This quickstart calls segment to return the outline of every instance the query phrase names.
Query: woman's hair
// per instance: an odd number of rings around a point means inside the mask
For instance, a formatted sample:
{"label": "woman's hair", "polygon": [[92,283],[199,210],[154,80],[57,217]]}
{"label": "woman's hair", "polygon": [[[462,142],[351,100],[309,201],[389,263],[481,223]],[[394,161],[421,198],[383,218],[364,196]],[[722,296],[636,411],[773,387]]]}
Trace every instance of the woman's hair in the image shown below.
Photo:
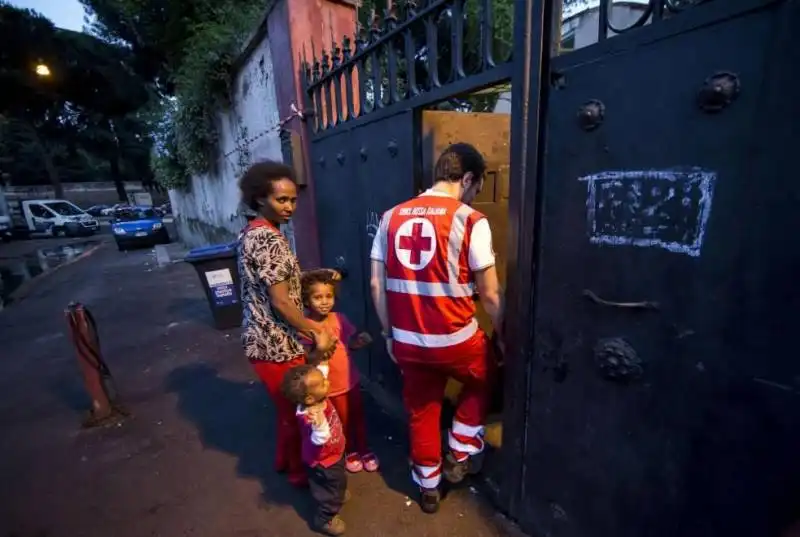
{"label": "woman's hair", "polygon": [[302,296],[303,303],[307,305],[312,286],[318,284],[323,284],[332,286],[335,295],[336,291],[336,283],[330,271],[326,270],[315,270],[303,274],[301,278]]}
{"label": "woman's hair", "polygon": [[296,181],[294,170],[290,166],[274,161],[266,160],[251,165],[241,178],[239,184],[243,204],[254,211],[258,210],[258,200],[268,197],[272,193],[273,187],[273,183],[282,179],[287,179],[295,183]]}
{"label": "woman's hair", "polygon": [[285,397],[294,403],[300,405],[304,403],[307,394],[306,379],[307,375],[315,369],[314,365],[304,364],[292,368],[286,373],[282,381],[281,390]]}

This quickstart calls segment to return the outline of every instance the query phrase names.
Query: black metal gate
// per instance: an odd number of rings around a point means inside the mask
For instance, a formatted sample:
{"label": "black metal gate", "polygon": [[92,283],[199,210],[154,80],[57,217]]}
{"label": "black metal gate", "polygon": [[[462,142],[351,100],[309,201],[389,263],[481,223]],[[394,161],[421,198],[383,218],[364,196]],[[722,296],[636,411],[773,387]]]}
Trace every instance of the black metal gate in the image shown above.
{"label": "black metal gate", "polygon": [[[382,330],[373,314],[368,286],[369,274],[369,250],[382,212],[393,205],[414,195],[413,114],[407,109],[380,121],[365,124],[353,129],[345,129],[313,142],[314,171],[323,266],[344,266],[349,273],[340,290],[340,307],[357,326],[364,327],[375,335]],[[386,384],[393,389],[399,389],[399,378],[388,358],[381,355],[372,359],[365,353],[357,357],[360,370],[376,381]]]}
{"label": "black metal gate", "polygon": [[[340,43],[334,42],[306,65],[305,76],[307,97],[306,108],[313,111],[311,152],[323,266],[346,266],[350,275],[341,283],[340,308],[358,325],[365,326],[375,335],[381,331],[369,296],[369,252],[380,217],[388,208],[412,197],[423,185],[420,113],[423,108],[510,79],[510,56],[496,57],[493,36],[496,25],[492,15],[492,0],[430,0],[426,2],[391,2],[382,20],[376,16],[369,31],[360,31],[352,38],[346,35]],[[399,375],[380,344],[375,344],[356,359],[362,373],[397,394],[401,391]],[[465,36],[478,35],[479,51],[465,46]],[[465,17],[468,7],[479,15],[472,20]]]}
{"label": "black metal gate", "polygon": [[[607,37],[617,3],[599,2],[600,43],[550,59],[530,50],[526,61],[533,67],[513,80],[521,91],[512,128],[512,223],[520,237],[509,263],[536,267],[533,313],[525,307],[529,296],[511,298],[512,333],[529,359],[527,380],[516,381],[516,394],[526,394],[527,411],[519,412],[527,436],[514,453],[524,459],[513,511],[531,534],[558,537],[776,536],[800,515],[800,361],[797,349],[800,261],[800,184],[794,171],[800,133],[795,125],[800,115],[800,49],[793,35],[800,20],[800,2],[793,0],[651,0],[632,29]],[[550,20],[545,2],[527,1],[527,29]],[[515,290],[530,289],[526,274],[514,279]],[[519,174],[539,176],[535,186]]]}

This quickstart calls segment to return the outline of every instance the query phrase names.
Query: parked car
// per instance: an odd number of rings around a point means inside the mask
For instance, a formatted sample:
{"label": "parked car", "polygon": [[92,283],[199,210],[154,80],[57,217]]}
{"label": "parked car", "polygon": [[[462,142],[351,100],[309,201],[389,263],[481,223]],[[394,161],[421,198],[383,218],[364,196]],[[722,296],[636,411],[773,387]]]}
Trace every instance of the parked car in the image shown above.
{"label": "parked car", "polygon": [[131,206],[129,204],[119,203],[102,210],[101,213],[104,216],[109,216],[114,217],[118,213],[122,211],[126,211],[131,209]]}
{"label": "parked car", "polygon": [[172,216],[172,209],[171,204],[172,203],[168,202],[156,207],[155,206],[155,211],[162,216]]}
{"label": "parked car", "polygon": [[131,247],[142,246],[153,246],[159,244],[169,244],[170,238],[161,217],[150,207],[132,207],[127,210],[119,211],[114,217],[111,224],[113,234],[119,250],[124,251]]}
{"label": "parked car", "polygon": [[88,208],[86,212],[92,216],[97,217],[103,216],[103,211],[111,207],[106,204],[101,204],[99,205],[95,205]]}
{"label": "parked car", "polygon": [[12,225],[10,217],[6,216],[0,215],[0,239],[4,242],[8,242],[12,240],[13,236],[13,232]]}

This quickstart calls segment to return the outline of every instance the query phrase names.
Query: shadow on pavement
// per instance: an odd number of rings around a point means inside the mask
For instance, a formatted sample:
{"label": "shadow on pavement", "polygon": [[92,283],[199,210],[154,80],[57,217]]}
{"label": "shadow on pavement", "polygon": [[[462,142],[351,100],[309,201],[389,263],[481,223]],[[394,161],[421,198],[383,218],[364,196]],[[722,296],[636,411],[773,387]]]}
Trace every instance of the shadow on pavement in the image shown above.
{"label": "shadow on pavement", "polygon": [[90,409],[92,404],[92,400],[88,395],[78,375],[75,375],[68,378],[61,378],[51,381],[48,385],[49,390],[64,406],[77,413],[82,413]]}
{"label": "shadow on pavement", "polygon": [[195,297],[188,297],[176,298],[169,304],[168,311],[170,316],[185,322],[190,322],[210,326],[214,324],[209,304],[205,296],[201,296]]}
{"label": "shadow on pavement", "polygon": [[237,474],[243,477],[254,478],[261,483],[264,503],[291,506],[307,521],[311,513],[311,507],[305,491],[296,490],[271,468],[274,457],[274,443],[271,438],[275,427],[275,417],[265,390],[260,383],[237,382],[220,377],[216,369],[205,364],[193,364],[173,370],[167,377],[166,389],[178,395],[178,409],[180,414],[195,424],[205,447],[231,454],[237,458]]}

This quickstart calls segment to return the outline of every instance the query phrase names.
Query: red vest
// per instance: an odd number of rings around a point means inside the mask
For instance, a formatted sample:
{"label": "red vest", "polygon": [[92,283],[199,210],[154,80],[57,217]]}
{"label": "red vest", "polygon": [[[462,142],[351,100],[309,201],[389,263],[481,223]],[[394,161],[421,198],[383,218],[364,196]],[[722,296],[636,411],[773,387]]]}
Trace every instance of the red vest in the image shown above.
{"label": "red vest", "polygon": [[389,210],[383,218],[387,218],[386,284],[387,302],[396,353],[429,354],[437,349],[446,349],[448,355],[453,353],[454,347],[471,343],[476,336],[483,336],[475,319],[476,306],[473,297],[475,293],[474,281],[468,262],[471,232],[474,224],[486,216],[451,197],[424,194]]}

